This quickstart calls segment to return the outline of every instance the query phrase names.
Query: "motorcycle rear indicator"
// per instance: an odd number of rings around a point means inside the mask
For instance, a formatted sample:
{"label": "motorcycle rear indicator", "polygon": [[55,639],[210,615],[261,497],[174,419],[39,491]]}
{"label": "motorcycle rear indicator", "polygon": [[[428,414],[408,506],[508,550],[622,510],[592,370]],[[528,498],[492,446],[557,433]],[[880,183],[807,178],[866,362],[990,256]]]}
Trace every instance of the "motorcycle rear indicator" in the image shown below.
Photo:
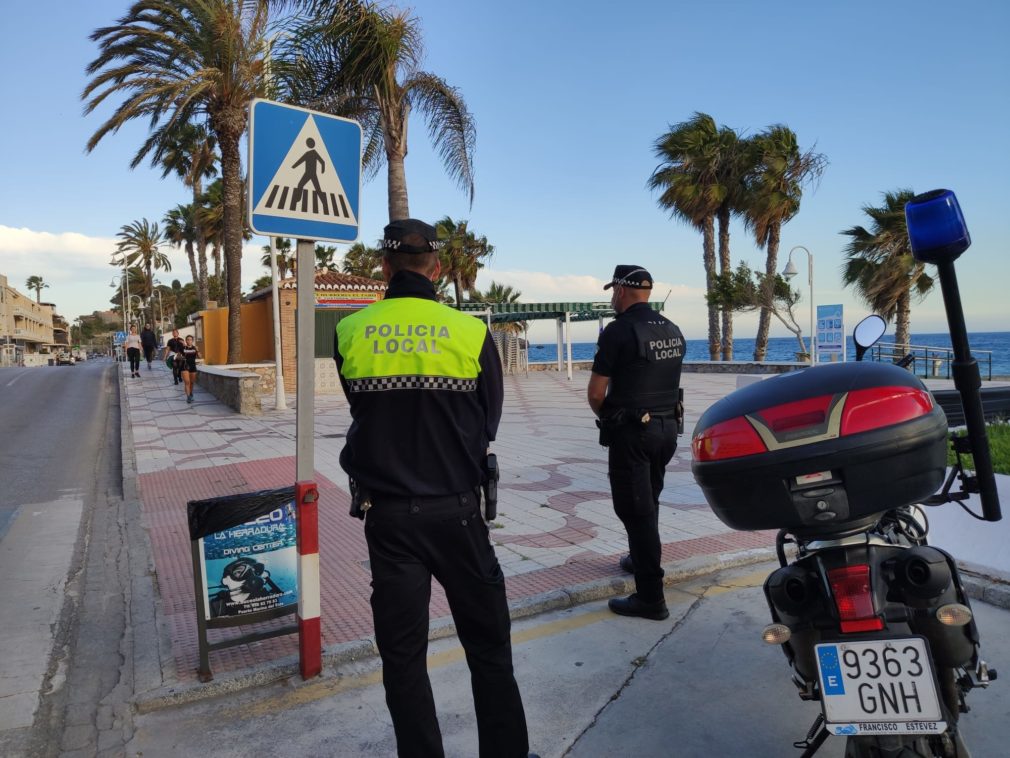
{"label": "motorcycle rear indicator", "polygon": [[870,579],[870,567],[867,563],[837,568],[828,571],[828,579],[839,615],[841,632],[846,633],[877,631],[883,629],[883,622],[874,609],[872,589]]}
{"label": "motorcycle rear indicator", "polygon": [[893,508],[923,500],[940,488],[946,469],[947,424],[943,413],[921,381],[908,371],[890,364],[868,362],[824,365],[776,376],[744,387],[712,405],[700,418],[692,442],[694,475],[712,509],[723,522],[735,529],[794,529],[829,532]]}

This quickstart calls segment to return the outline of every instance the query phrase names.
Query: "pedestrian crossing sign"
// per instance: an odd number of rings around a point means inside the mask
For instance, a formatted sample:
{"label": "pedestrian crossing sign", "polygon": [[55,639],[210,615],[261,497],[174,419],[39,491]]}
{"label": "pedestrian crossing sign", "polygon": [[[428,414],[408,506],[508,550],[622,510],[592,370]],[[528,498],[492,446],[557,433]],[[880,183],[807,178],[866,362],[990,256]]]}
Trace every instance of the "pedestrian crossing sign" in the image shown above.
{"label": "pedestrian crossing sign", "polygon": [[256,98],[250,105],[248,204],[251,230],[262,235],[340,242],[353,242],[358,238],[362,128],[357,122],[324,113]]}

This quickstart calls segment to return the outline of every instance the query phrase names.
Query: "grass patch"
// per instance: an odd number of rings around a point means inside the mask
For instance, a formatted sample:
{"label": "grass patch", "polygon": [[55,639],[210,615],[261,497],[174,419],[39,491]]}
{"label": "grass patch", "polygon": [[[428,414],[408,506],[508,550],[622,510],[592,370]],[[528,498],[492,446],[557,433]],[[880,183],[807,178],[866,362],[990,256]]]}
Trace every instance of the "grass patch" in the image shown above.
{"label": "grass patch", "polygon": [[[1010,475],[1010,423],[1002,422],[988,425],[987,431],[994,471],[997,473]],[[964,456],[966,468],[973,469],[972,456]],[[954,452],[948,449],[948,465],[954,465]]]}

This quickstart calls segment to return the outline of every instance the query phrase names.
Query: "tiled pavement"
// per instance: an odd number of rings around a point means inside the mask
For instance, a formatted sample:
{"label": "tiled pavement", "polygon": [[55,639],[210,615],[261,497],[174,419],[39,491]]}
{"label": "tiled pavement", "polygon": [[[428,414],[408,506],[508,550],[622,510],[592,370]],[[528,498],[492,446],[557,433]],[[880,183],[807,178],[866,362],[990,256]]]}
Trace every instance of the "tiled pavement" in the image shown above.
{"label": "tiled pavement", "polygon": [[[598,445],[592,416],[585,401],[586,372],[576,372],[573,382],[557,372],[548,371],[507,378],[504,414],[494,449],[502,471],[497,518],[491,533],[507,582],[509,601],[519,602],[547,592],[622,577],[616,561],[628,549],[623,528],[612,509],[606,472],[606,451]],[[140,497],[154,555],[163,621],[171,640],[176,682],[194,681],[198,655],[191,558],[186,515],[186,501],[290,485],[295,477],[295,410],[272,411],[272,399],[264,398],[265,415],[254,418],[238,415],[198,386],[191,406],[162,364],[132,380],[123,370],[124,422],[131,424]],[[321,496],[319,509],[323,648],[371,637],[367,552],[360,522],[349,517],[346,478],[337,462],[349,418],[343,396],[315,397],[315,468]],[[715,556],[773,544],[772,533],[735,533],[721,524],[706,506],[690,472],[689,435],[697,418],[710,404],[736,387],[735,375],[684,374],[688,432],[669,467],[661,503],[660,526],[665,566],[695,556]],[[291,635],[211,653],[214,673],[243,670],[297,653],[297,637]],[[432,620],[450,616],[445,598],[435,582],[431,610]],[[213,641],[233,631],[211,632]]]}

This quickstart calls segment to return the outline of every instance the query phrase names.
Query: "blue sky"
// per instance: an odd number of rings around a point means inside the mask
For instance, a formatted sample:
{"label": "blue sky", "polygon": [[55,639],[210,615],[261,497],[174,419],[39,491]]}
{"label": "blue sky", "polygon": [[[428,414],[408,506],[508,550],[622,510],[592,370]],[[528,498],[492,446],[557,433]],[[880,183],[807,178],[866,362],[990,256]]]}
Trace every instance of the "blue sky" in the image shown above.
{"label": "blue sky", "polygon": [[[606,299],[600,288],[617,262],[646,265],[657,279],[659,300],[672,290],[666,310],[691,339],[705,337],[700,235],[661,211],[645,184],[656,164],[651,145],[669,126],[701,111],[747,135],[779,122],[795,130],[803,147],[816,147],[831,162],[818,186],[807,189],[799,215],[783,228],[780,267],[789,248],[802,244],[814,254],[814,303],[844,303],[850,325],[867,312],[840,281],[844,228],[864,222],[861,205],[878,202],[884,190],[950,187],[959,197],[975,242],[958,265],[970,330],[1006,330],[1010,229],[1010,153],[1006,138],[1010,109],[1010,5],[1000,0],[852,2],[603,2],[418,0],[411,5],[423,26],[427,55],[424,67],[460,89],[477,122],[475,204],[447,179],[429,145],[423,120],[413,119],[406,168],[412,215],[432,221],[447,214],[489,238],[498,252],[479,283],[494,279],[517,286],[528,300]],[[167,209],[188,198],[180,182],[144,167],[131,172],[127,165],[146,131],[146,124],[131,124],[85,155],[84,144],[101,119],[83,116],[79,95],[86,82],[84,69],[97,50],[87,34],[123,14],[128,0],[13,4],[3,12],[10,34],[0,49],[5,101],[0,127],[0,268],[16,287],[34,273],[51,283],[44,295],[70,318],[106,305],[115,271],[107,264],[118,228],[139,218],[160,220]],[[386,221],[385,172],[362,188],[361,239],[374,243]],[[943,330],[942,302],[938,291],[912,309],[913,332]],[[733,224],[732,257],[760,268],[765,258],[740,224]],[[262,274],[256,239],[243,262],[246,285]],[[807,323],[806,256],[796,257],[803,300],[797,309],[801,324]],[[172,252],[173,272],[160,277],[189,279],[184,255]],[[756,330],[755,316],[738,316],[737,337],[751,337]],[[576,338],[592,339],[595,326],[582,324]]]}

